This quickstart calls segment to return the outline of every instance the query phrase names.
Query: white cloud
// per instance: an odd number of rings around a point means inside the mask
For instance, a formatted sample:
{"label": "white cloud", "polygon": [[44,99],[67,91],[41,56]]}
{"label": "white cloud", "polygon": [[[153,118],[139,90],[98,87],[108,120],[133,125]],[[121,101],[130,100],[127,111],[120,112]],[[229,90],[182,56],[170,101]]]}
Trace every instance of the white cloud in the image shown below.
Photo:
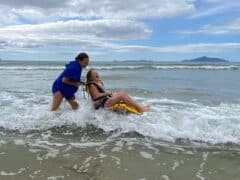
{"label": "white cloud", "polygon": [[18,24],[19,22],[18,23],[18,18],[16,14],[14,13],[13,12],[13,11],[6,10],[2,8],[0,8],[0,17],[1,15],[0,27],[3,26],[14,24]]}
{"label": "white cloud", "polygon": [[[63,50],[65,48],[77,47],[81,49],[103,50],[107,50],[119,52],[144,52],[171,53],[213,53],[229,51],[240,49],[240,43],[209,43],[189,44],[155,47],[151,46],[133,45],[124,45],[122,40],[146,38],[151,34],[151,30],[143,24],[135,21],[125,20],[97,20],[85,21],[73,20],[65,22],[61,21],[53,23],[48,23],[33,25],[17,25],[0,28],[0,49],[9,49],[7,50],[16,49],[37,49],[42,46],[46,48],[50,46],[59,47]],[[240,21],[239,18],[236,22],[232,23],[232,29],[234,29],[234,25],[239,25]]]}
{"label": "white cloud", "polygon": [[206,25],[202,27],[198,30],[188,30],[182,31],[179,33],[184,34],[217,34],[240,34],[240,18],[236,18],[227,23],[220,25]]}
{"label": "white cloud", "polygon": [[67,5],[68,0],[43,0],[39,1],[35,0],[0,0],[0,4],[6,6],[14,8],[23,8],[28,7],[45,8],[49,9],[50,8],[54,8],[63,7]]}
{"label": "white cloud", "polygon": [[233,11],[233,9],[239,9],[240,7],[240,5],[239,0],[226,1],[220,0],[207,0],[208,3],[212,3],[214,5],[209,7],[211,8],[206,8],[209,6],[204,6],[204,9],[199,9],[188,18],[192,19],[206,17],[218,14],[222,14],[229,11]]}
{"label": "white cloud", "polygon": [[[131,52],[136,53],[145,53],[149,52],[156,53],[168,53],[183,54],[202,53],[206,54],[207,53],[217,53],[215,54],[230,52],[239,51],[240,49],[240,43],[229,42],[219,43],[205,43],[189,44],[185,44],[166,46],[162,46],[158,47],[138,45],[126,45],[108,42],[104,42],[95,40],[97,41],[81,41],[82,45],[83,46],[79,45],[80,50],[81,49],[89,49],[86,51],[91,52],[96,52],[96,54],[103,54],[108,51],[110,52],[131,53]],[[38,51],[37,49],[33,50],[25,47],[20,49],[21,48],[11,48],[1,49],[1,41],[0,43],[0,51],[4,51],[5,52],[6,50],[10,52],[24,52],[40,54],[43,52],[50,54],[53,53],[53,52],[49,51]],[[66,51],[62,49],[61,53],[65,53],[72,54],[72,52],[69,52],[69,49],[66,49]],[[28,46],[34,46],[34,44],[30,45]],[[55,52],[54,53],[60,53],[58,52],[53,51]]]}
{"label": "white cloud", "polygon": [[148,0],[147,2],[136,0],[115,1],[107,0],[101,1],[84,1],[85,3],[80,2],[82,1],[76,1],[76,6],[81,8],[76,8],[77,12],[80,16],[83,14],[89,14],[89,16],[107,18],[111,17],[118,18],[137,18],[135,19],[144,18],[158,18],[175,16],[188,13],[194,11],[194,5],[185,0],[180,1],[178,0]]}
{"label": "white cloud", "polygon": [[[14,10],[19,16],[23,16],[27,19],[34,20],[38,22],[41,20],[49,21],[49,18],[55,20],[61,18],[81,18],[85,19],[94,18],[128,19],[129,18],[133,19],[154,18],[159,18],[176,16],[185,14],[193,12],[195,9],[193,2],[188,0],[148,0],[147,2],[143,1],[135,0],[121,0],[123,1],[107,0],[98,1],[90,0],[66,0],[62,1],[54,0],[49,1],[49,0],[34,1],[30,0],[6,0],[0,0],[0,9],[8,9],[9,12]],[[25,16],[29,13],[34,16]],[[4,17],[4,14],[1,15]]]}
{"label": "white cloud", "polygon": [[235,43],[229,42],[227,43],[208,43],[188,44],[177,45],[167,46],[158,47],[144,46],[130,45],[122,46],[118,46],[118,51],[127,52],[135,51],[138,52],[148,51],[162,53],[215,53],[232,51],[240,49],[240,43]]}
{"label": "white cloud", "polygon": [[[154,47],[135,44],[123,45],[126,40],[138,39],[136,40],[147,38],[151,36],[152,30],[143,23],[139,22],[141,19],[171,17],[194,13],[190,18],[198,18],[212,15],[227,11],[240,6],[236,1],[229,2],[221,0],[201,0],[207,3],[211,3],[211,8],[203,9],[196,11],[194,3],[198,0],[150,0],[146,1],[132,0],[124,0],[120,1],[114,0],[104,0],[100,1],[88,0],[43,0],[39,1],[27,0],[0,0],[0,14],[1,18],[0,27],[0,51],[22,51],[40,53],[45,49],[53,46],[59,48],[62,53],[66,53],[63,48],[75,49],[91,49],[92,52],[105,52],[105,50],[111,50],[108,52],[137,52],[176,53],[214,53],[237,50],[240,50],[240,43],[210,43],[188,44]],[[218,34],[235,33],[240,33],[240,19],[237,19],[227,24],[215,26],[211,25],[207,25],[196,31],[186,31],[180,32],[185,34],[200,33]]]}
{"label": "white cloud", "polygon": [[202,0],[203,2],[211,4],[216,4],[229,3],[237,3],[240,1],[238,0],[233,0],[229,1],[223,0]]}
{"label": "white cloud", "polygon": [[145,25],[141,23],[135,21],[125,20],[116,20],[106,19],[104,20],[97,20],[85,21],[73,20],[65,22],[61,21],[51,23],[47,23],[34,25],[16,25],[0,28],[0,38],[3,45],[10,47],[35,47],[52,45],[59,46],[72,46],[76,45],[95,46],[99,47],[100,46],[107,41],[112,40],[136,39],[147,38],[151,34],[151,30]]}
{"label": "white cloud", "polygon": [[203,0],[204,2],[211,3],[217,3],[227,1],[225,0]]}
{"label": "white cloud", "polygon": [[240,43],[233,43],[229,42],[231,43],[205,43],[191,44],[172,46],[170,46],[162,48],[159,49],[160,52],[168,52],[185,53],[216,53],[230,51],[238,49],[240,49]]}
{"label": "white cloud", "polygon": [[231,9],[230,8],[223,5],[222,5],[220,6],[219,6],[211,8],[204,10],[200,10],[194,14],[189,17],[191,19],[204,17],[214,15],[222,12],[227,9]]}

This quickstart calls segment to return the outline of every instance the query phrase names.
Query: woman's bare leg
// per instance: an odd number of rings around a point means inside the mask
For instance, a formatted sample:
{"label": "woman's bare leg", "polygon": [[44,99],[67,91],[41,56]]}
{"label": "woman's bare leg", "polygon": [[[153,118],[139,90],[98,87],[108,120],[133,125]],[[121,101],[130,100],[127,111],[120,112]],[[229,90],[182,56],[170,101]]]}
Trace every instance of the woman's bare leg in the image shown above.
{"label": "woman's bare leg", "polygon": [[75,98],[67,100],[68,102],[71,106],[73,110],[74,110],[78,109],[79,105],[78,104],[75,100]]}
{"label": "woman's bare leg", "polygon": [[57,110],[61,103],[63,99],[63,97],[60,91],[57,91],[54,95],[51,108],[51,111],[53,111]]}
{"label": "woman's bare leg", "polygon": [[109,99],[108,99],[104,106],[104,107],[108,108],[113,106],[113,105],[118,103],[122,101],[128,105],[129,105],[136,108],[139,112],[144,112],[149,110],[149,106],[144,106],[139,104],[130,97],[129,97],[127,93],[123,92],[119,92],[115,94]]}

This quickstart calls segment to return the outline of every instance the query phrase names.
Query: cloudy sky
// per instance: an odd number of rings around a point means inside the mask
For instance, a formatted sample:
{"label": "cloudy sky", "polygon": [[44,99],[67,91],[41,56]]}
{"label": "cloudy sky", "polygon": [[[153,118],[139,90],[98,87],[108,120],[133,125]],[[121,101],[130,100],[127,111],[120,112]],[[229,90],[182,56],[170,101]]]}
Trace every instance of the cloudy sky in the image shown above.
{"label": "cloudy sky", "polygon": [[234,61],[240,61],[240,0],[149,0],[145,1],[141,0],[103,0],[99,1],[89,0],[0,0],[0,58],[12,60],[63,60],[74,58],[77,53],[83,51],[88,52],[92,60],[108,60],[145,59],[165,61],[181,60],[205,55],[213,57],[219,57],[228,59]]}

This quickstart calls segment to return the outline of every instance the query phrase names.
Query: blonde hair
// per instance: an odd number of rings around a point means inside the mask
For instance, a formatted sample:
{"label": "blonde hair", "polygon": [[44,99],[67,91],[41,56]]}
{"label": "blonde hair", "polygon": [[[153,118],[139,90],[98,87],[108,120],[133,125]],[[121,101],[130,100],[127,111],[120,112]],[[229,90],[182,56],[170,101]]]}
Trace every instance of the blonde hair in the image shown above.
{"label": "blonde hair", "polygon": [[92,80],[91,81],[92,76],[92,72],[96,69],[94,69],[93,68],[89,70],[86,75],[86,90],[89,94],[88,88],[89,90],[88,86],[89,88],[89,84]]}

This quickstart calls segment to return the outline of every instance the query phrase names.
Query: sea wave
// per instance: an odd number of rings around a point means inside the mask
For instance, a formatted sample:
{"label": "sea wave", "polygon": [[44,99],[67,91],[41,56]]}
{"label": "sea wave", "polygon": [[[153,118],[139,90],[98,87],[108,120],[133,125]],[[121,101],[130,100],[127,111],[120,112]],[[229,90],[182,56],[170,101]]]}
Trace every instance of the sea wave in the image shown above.
{"label": "sea wave", "polygon": [[[88,69],[93,68],[94,68],[98,70],[131,70],[144,69],[163,70],[167,69],[172,70],[190,69],[203,70],[240,70],[240,66],[238,65],[125,65],[127,66],[121,65],[108,65],[104,66],[100,65],[102,66],[94,66],[88,67]],[[0,66],[0,70],[30,70],[28,71],[37,70],[60,70],[64,69],[64,66]]]}
{"label": "sea wave", "polygon": [[91,104],[88,100],[82,100],[80,104],[80,109],[76,111],[72,111],[66,103],[61,106],[59,111],[53,113],[49,111],[49,107],[48,100],[51,98],[45,95],[20,97],[8,92],[0,92],[0,104],[1,108],[0,117],[0,127],[6,130],[16,130],[22,133],[34,131],[43,131],[57,127],[68,126],[83,128],[90,124],[109,133],[115,130],[118,130],[123,133],[135,132],[143,136],[170,142],[174,142],[179,139],[184,139],[193,142],[203,142],[215,144],[222,143],[234,143],[240,145],[240,103],[223,103],[213,106],[209,106],[194,102],[187,102],[170,99],[160,98],[162,99],[139,98],[137,100],[151,105],[151,111],[143,114],[144,115],[120,115],[109,111],[103,110],[96,111],[92,109]]}
{"label": "sea wave", "polygon": [[62,66],[0,66],[0,70],[55,70],[64,69],[64,67]]}
{"label": "sea wave", "polygon": [[192,66],[188,65],[179,65],[175,66],[155,66],[152,68],[161,69],[195,69],[210,70],[239,70],[240,68],[240,66],[233,66],[235,65],[227,66],[211,65],[200,65],[196,66],[190,65]]}

